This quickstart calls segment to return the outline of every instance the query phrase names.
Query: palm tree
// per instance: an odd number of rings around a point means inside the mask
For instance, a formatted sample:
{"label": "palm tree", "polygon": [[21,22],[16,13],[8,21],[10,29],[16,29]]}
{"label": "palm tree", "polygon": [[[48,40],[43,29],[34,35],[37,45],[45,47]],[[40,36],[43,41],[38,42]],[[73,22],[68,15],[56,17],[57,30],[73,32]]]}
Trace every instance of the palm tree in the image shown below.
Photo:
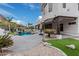
{"label": "palm tree", "polygon": [[28,23],[28,28],[32,33],[34,29],[34,27],[32,23]]}
{"label": "palm tree", "polygon": [[9,26],[9,31],[11,31],[11,22],[13,18],[14,17],[9,17],[5,18],[7,19],[9,23],[8,28]]}
{"label": "palm tree", "polygon": [[17,27],[17,24],[15,22],[11,22],[11,28],[13,32],[15,32]]}

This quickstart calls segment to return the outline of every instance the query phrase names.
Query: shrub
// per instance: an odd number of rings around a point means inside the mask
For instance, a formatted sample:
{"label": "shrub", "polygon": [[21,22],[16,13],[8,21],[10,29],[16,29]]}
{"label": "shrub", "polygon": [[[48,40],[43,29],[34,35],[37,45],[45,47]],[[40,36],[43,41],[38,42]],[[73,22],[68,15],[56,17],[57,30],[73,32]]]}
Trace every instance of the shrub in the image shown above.
{"label": "shrub", "polygon": [[7,34],[12,35],[16,35],[16,32],[10,32]]}
{"label": "shrub", "polygon": [[51,34],[56,34],[56,30],[54,29],[45,29],[44,32],[48,34],[48,36],[49,38]]}
{"label": "shrub", "polygon": [[13,45],[13,41],[11,40],[11,36],[8,35],[10,34],[7,34],[3,36],[0,36],[0,49],[2,53],[2,48],[9,47]]}

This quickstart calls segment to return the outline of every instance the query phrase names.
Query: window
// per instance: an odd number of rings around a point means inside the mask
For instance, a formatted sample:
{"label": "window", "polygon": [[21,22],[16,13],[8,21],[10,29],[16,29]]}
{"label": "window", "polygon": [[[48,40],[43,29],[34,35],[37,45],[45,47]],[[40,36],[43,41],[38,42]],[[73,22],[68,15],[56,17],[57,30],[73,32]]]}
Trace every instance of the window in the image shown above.
{"label": "window", "polygon": [[43,14],[44,16],[45,14],[45,9],[44,7]]}
{"label": "window", "polygon": [[63,3],[63,8],[66,8],[66,3]]}
{"label": "window", "polygon": [[71,23],[67,23],[70,25],[76,24],[76,22],[69,22]]}
{"label": "window", "polygon": [[60,24],[60,31],[63,31],[63,24]]}
{"label": "window", "polygon": [[79,2],[78,4],[78,12],[79,10]]}
{"label": "window", "polygon": [[52,3],[49,3],[49,12],[53,11],[52,10]]}
{"label": "window", "polygon": [[44,9],[46,7],[47,3],[44,3]]}
{"label": "window", "polygon": [[41,10],[43,14],[44,16],[45,14],[45,8],[47,4],[48,3],[44,3],[40,6],[42,7]]}

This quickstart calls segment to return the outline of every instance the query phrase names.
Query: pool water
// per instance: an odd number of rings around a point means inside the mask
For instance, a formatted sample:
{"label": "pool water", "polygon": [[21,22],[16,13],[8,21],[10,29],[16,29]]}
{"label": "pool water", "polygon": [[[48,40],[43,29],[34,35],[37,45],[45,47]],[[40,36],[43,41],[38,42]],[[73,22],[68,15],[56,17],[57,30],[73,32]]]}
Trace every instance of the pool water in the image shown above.
{"label": "pool water", "polygon": [[20,32],[16,35],[23,36],[33,35],[31,34],[33,33],[28,32]]}

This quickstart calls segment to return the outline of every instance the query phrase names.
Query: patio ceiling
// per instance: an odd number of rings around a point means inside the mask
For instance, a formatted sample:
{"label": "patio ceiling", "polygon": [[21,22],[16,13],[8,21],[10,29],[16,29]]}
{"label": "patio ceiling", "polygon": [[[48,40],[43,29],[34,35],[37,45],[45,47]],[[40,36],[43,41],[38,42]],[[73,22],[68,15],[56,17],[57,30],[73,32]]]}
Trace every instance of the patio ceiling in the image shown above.
{"label": "patio ceiling", "polygon": [[76,20],[77,18],[78,17],[68,16],[57,16],[53,18],[50,18],[44,21],[45,24],[49,24],[55,21],[60,22],[58,21],[67,20]]}
{"label": "patio ceiling", "polygon": [[58,21],[67,20],[76,20],[77,18],[78,17],[68,16],[56,16],[58,17],[54,17],[54,20]]}
{"label": "patio ceiling", "polygon": [[48,24],[53,22],[53,18],[50,18],[46,20],[45,19],[44,23]]}

